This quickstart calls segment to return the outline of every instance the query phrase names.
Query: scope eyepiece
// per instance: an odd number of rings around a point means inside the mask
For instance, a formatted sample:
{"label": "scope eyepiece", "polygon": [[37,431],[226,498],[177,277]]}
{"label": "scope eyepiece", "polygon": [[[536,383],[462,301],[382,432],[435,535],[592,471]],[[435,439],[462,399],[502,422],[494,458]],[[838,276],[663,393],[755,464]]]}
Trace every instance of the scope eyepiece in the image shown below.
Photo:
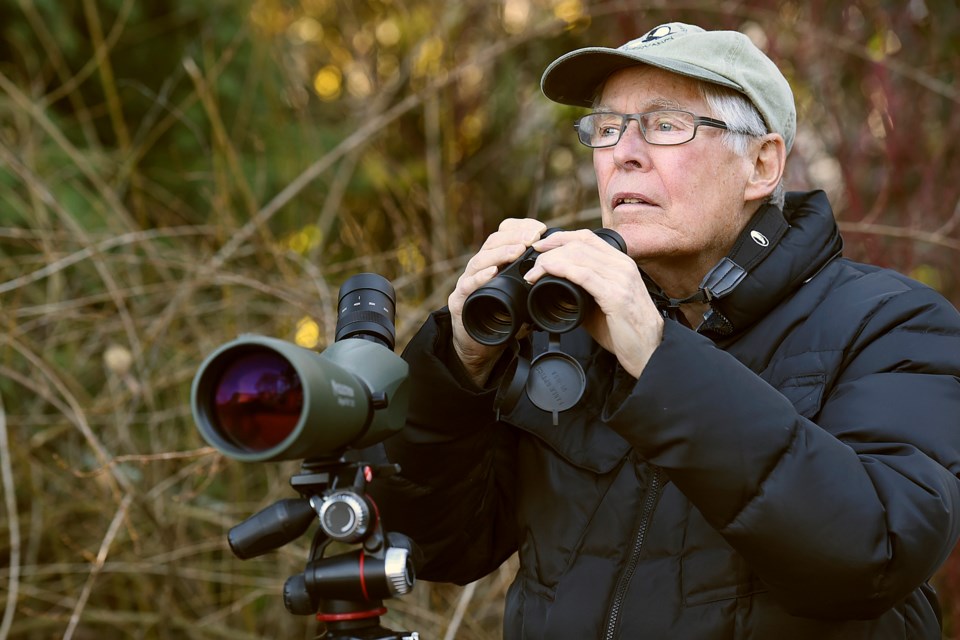
{"label": "scope eyepiece", "polygon": [[340,289],[338,304],[338,314],[335,337],[335,342],[347,338],[362,338],[378,342],[393,351],[395,345],[395,326],[396,298],[395,289],[389,281],[379,275],[367,273],[362,273],[353,276],[344,282]]}

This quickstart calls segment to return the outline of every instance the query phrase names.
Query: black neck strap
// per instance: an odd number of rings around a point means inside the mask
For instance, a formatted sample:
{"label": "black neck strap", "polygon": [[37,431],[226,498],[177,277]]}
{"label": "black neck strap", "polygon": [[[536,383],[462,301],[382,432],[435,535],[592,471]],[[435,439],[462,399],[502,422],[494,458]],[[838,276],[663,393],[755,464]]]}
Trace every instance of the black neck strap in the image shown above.
{"label": "black neck strap", "polygon": [[683,298],[672,298],[658,290],[653,295],[660,306],[668,308],[678,308],[681,304],[710,302],[728,296],[754,267],[769,255],[789,227],[781,209],[773,205],[764,205],[759,209],[739,236],[729,254],[710,270],[701,282],[698,291],[691,295]]}

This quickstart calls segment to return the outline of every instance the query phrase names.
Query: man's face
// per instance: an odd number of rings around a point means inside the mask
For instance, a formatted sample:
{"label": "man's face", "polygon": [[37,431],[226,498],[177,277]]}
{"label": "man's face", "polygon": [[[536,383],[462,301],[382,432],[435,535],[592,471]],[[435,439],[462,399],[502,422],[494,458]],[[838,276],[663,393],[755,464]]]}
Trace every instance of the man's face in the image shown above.
{"label": "man's face", "polygon": [[[720,141],[722,130],[704,126],[699,128],[693,141],[675,146],[654,146],[643,140],[637,121],[631,121],[616,147],[593,150],[604,227],[617,230],[626,240],[629,253],[652,277],[678,283],[687,280],[694,284],[727,253],[752,212],[745,210],[744,188],[754,166],[750,160],[737,156]],[[701,97],[694,80],[649,66],[636,66],[616,72],[605,83],[597,109],[626,113],[637,113],[666,108],[687,110],[698,116],[714,117]]]}

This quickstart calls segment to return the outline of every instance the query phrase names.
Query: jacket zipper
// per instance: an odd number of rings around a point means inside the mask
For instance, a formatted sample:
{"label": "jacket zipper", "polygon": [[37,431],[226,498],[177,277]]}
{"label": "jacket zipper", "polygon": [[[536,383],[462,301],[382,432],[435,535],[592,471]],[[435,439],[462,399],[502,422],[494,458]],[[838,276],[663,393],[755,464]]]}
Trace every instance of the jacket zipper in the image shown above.
{"label": "jacket zipper", "polygon": [[611,606],[604,636],[604,640],[614,640],[627,590],[639,563],[639,557],[643,546],[646,533],[659,495],[661,482],[661,471],[659,467],[654,467],[654,473],[650,483],[649,490],[644,502],[633,545],[632,551],[627,564],[618,581],[617,586]]}

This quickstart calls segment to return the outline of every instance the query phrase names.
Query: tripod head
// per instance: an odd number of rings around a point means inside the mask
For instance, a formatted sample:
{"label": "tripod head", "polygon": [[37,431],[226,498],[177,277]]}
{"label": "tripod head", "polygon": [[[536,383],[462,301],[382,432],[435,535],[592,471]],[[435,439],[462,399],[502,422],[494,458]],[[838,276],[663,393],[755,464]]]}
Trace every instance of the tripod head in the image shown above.
{"label": "tripod head", "polygon": [[[394,632],[380,626],[380,618],[387,610],[382,600],[408,593],[414,585],[413,543],[402,534],[384,532],[375,503],[366,493],[366,486],[374,477],[391,475],[398,470],[394,465],[371,465],[364,462],[348,462],[342,459],[304,461],[300,472],[291,478],[290,484],[302,497],[278,501],[229,530],[228,541],[235,555],[242,559],[258,556],[280,547],[303,535],[315,520],[319,522],[304,571],[289,578],[284,585],[283,598],[287,611],[299,615],[315,614],[325,630],[316,637],[332,640],[417,640],[417,632]],[[329,556],[325,553],[333,542],[361,545],[359,549]]]}

